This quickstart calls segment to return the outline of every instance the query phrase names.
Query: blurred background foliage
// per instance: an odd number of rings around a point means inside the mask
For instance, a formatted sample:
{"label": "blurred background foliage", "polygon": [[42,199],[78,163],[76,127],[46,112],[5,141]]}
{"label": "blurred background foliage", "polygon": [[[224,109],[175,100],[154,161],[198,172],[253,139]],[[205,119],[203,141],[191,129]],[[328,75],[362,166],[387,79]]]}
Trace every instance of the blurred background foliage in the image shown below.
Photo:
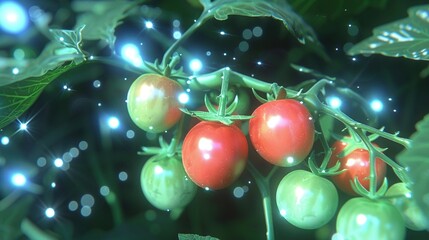
{"label": "blurred background foliage", "polygon": [[[62,75],[46,88],[35,103],[20,119],[32,119],[28,132],[17,132],[18,123],[14,122],[0,130],[0,136],[11,136],[9,145],[0,145],[0,197],[4,197],[13,191],[18,191],[16,202],[6,209],[0,209],[0,231],[8,234],[6,239],[25,239],[21,225],[23,218],[36,223],[37,227],[65,239],[176,239],[178,233],[194,233],[213,236],[222,239],[265,239],[265,226],[260,196],[250,175],[246,171],[236,184],[227,189],[213,192],[199,190],[196,197],[177,220],[171,220],[170,213],[157,210],[146,201],[140,189],[140,171],[147,157],[137,156],[142,145],[157,145],[156,137],[147,135],[130,122],[124,101],[130,84],[139,74],[99,63],[89,63],[80,66]],[[381,98],[385,107],[379,114],[379,126],[385,126],[388,132],[400,131],[400,136],[409,137],[415,130],[415,123],[428,113],[428,77],[421,72],[428,66],[427,62],[381,56],[347,56],[344,50],[370,36],[374,27],[406,17],[408,7],[426,3],[426,1],[378,0],[289,0],[290,5],[315,31],[321,44],[301,45],[279,22],[269,18],[230,17],[227,21],[210,20],[182,46],[186,51],[183,60],[185,71],[190,72],[187,62],[195,56],[204,62],[203,71],[208,72],[227,66],[235,70],[268,82],[276,82],[286,87],[297,84],[311,77],[291,69],[290,64],[299,64],[339,78],[367,99]],[[119,52],[122,45],[129,42],[137,43],[145,61],[161,59],[164,52],[172,42],[172,22],[179,19],[182,32],[199,16],[202,9],[197,0],[161,1],[147,1],[133,9],[134,13],[116,28],[114,50]],[[31,23],[27,29],[19,34],[0,33],[0,57],[11,57],[16,48],[26,49],[26,57],[36,57],[48,41],[46,35]],[[26,9],[36,5],[51,17],[49,28],[72,29],[76,24],[78,12],[74,12],[72,6],[76,1],[20,1]],[[330,239],[335,230],[335,220],[315,231],[302,230],[289,225],[276,211],[273,215],[277,239]],[[80,152],[66,172],[48,167],[37,167],[36,162],[41,156],[49,159],[60,156],[83,141],[88,142],[88,149]],[[24,169],[31,181],[44,187],[43,194],[32,194],[22,190],[16,190],[9,183],[8,177],[15,169]],[[78,211],[70,211],[67,206],[72,199],[78,201],[83,194],[92,194],[96,199],[91,214],[85,218]],[[121,210],[120,217],[114,218],[111,207],[98,192],[104,184],[115,194]],[[248,39],[249,49],[243,52],[238,49],[244,29],[252,29],[257,26],[263,29],[262,37]],[[107,45],[96,41],[87,41],[82,48],[94,55],[110,56],[111,52]],[[104,119],[113,114],[120,120],[120,127],[115,130],[107,129]],[[248,190],[241,199],[233,196],[233,189],[238,186],[247,186]],[[428,236],[428,232],[415,232],[408,230],[407,239],[421,239]],[[56,215],[53,219],[45,217],[44,212],[47,206],[55,207]],[[155,31],[147,31],[141,23],[150,19],[155,25]],[[252,160],[262,168],[269,168],[252,152]],[[353,117],[353,105],[344,105],[344,111]],[[127,181],[119,181],[118,174],[123,171],[129,175]],[[399,150],[394,146],[389,146],[389,154],[396,155]],[[136,135],[131,139],[125,136],[128,130],[133,130]],[[272,184],[272,191],[283,175],[279,174]],[[94,80],[100,80],[101,87],[94,88]],[[202,99],[195,99],[191,102],[197,106]],[[219,31],[225,31],[227,36],[220,36]],[[91,3],[81,5],[91,9]],[[56,183],[55,189],[51,187],[52,181]],[[341,196],[342,202],[348,197]]]}

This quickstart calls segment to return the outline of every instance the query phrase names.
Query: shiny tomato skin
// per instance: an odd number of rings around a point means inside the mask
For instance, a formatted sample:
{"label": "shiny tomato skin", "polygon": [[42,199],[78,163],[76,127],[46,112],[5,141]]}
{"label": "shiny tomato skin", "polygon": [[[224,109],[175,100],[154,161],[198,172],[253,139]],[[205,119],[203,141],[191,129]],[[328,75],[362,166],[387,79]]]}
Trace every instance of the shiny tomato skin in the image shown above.
{"label": "shiny tomato skin", "polygon": [[[351,181],[354,181],[354,178],[357,177],[362,186],[369,190],[369,186],[370,182],[369,180],[370,170],[370,155],[368,150],[360,148],[356,149],[346,156],[341,158],[337,155],[341,153],[341,152],[347,145],[346,141],[337,140],[332,146],[333,150],[328,166],[334,166],[337,161],[340,161],[340,170],[346,169],[347,170],[337,175],[332,176],[331,178],[335,185],[344,192],[352,196],[357,196],[357,193],[353,190]],[[379,187],[383,181],[386,174],[386,163],[379,158],[376,158],[376,165],[377,187]],[[346,137],[347,141],[352,139]],[[377,146],[376,144],[373,145]]]}
{"label": "shiny tomato skin", "polygon": [[193,127],[188,133],[183,141],[182,152],[183,163],[185,170],[190,178],[199,186],[203,188],[208,188],[214,190],[225,188],[231,184],[240,176],[246,165],[248,154],[248,148],[247,141],[244,135],[237,126],[233,125],[228,126],[218,122],[214,122],[202,121]]}
{"label": "shiny tomato skin", "polygon": [[132,120],[137,126],[145,131],[156,133],[162,132],[167,130],[176,124],[182,116],[182,113],[179,108],[184,106],[178,100],[180,94],[184,93],[184,91],[180,84],[164,76],[156,74],[143,74],[136,79],[132,84],[129,89],[127,97],[127,109]]}
{"label": "shiny tomato skin", "polygon": [[252,144],[261,157],[267,161],[275,165],[287,167],[293,166],[302,162],[307,156],[312,149],[314,138],[314,124],[310,114],[306,107],[298,101],[291,99],[284,99],[267,102],[261,105],[254,111],[249,122],[249,134]]}
{"label": "shiny tomato skin", "polygon": [[398,210],[390,202],[383,200],[374,200],[362,197],[350,198],[342,207],[341,207],[336,220],[337,239],[358,240],[364,239],[391,240],[404,240],[406,231],[403,218]]}
{"label": "shiny tomato skin", "polygon": [[140,178],[141,187],[144,195],[146,198],[152,205],[161,210],[171,210],[184,208],[194,197],[198,188],[188,177],[183,167],[182,161],[177,156],[169,157],[163,157],[155,156],[148,159],[145,163],[141,171]]}

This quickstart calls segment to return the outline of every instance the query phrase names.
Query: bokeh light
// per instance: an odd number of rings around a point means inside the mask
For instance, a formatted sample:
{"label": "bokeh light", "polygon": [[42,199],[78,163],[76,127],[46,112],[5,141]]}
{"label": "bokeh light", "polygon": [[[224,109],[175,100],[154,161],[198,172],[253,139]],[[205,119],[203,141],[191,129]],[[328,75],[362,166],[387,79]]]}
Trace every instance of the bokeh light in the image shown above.
{"label": "bokeh light", "polygon": [[46,217],[51,218],[53,218],[55,215],[55,210],[52,208],[50,207],[46,209],[45,212]]}
{"label": "bokeh light", "polygon": [[195,73],[201,71],[203,67],[203,63],[199,59],[196,58],[192,59],[189,63],[189,67],[191,70],[191,71]]}
{"label": "bokeh light", "polygon": [[16,34],[21,32],[24,31],[28,24],[28,17],[25,10],[22,6],[15,2],[11,1],[7,1],[0,3],[0,28],[4,31],[9,33]]}
{"label": "bokeh light", "polygon": [[112,129],[116,129],[120,126],[120,122],[118,118],[114,116],[112,116],[108,118],[107,121],[108,126]]}
{"label": "bokeh light", "polygon": [[20,187],[25,185],[27,181],[27,179],[25,175],[21,173],[16,173],[12,175],[11,180],[12,184],[15,186]]}
{"label": "bokeh light", "polygon": [[371,107],[373,111],[378,112],[382,111],[383,109],[383,104],[379,99],[375,99],[371,101],[370,104]]}
{"label": "bokeh light", "polygon": [[327,101],[330,106],[336,109],[340,108],[342,104],[342,100],[339,98],[335,96],[329,96],[331,97],[327,97]]}
{"label": "bokeh light", "polygon": [[121,49],[121,54],[122,58],[134,65],[138,67],[143,65],[143,61],[141,56],[139,50],[136,45],[129,43],[127,44],[125,44]]}

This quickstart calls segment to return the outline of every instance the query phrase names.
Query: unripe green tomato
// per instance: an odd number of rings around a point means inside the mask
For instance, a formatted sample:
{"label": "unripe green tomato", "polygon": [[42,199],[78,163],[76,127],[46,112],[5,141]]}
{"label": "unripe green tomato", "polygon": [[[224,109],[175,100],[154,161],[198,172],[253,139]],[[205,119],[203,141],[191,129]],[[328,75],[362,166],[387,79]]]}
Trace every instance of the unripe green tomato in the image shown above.
{"label": "unripe green tomato", "polygon": [[185,93],[180,84],[164,76],[156,74],[143,74],[134,81],[130,87],[127,97],[127,108],[132,121],[139,127],[145,131],[156,133],[162,132],[172,127],[180,120],[182,113],[179,108],[183,106],[179,100],[180,95]]}
{"label": "unripe green tomato", "polygon": [[336,212],[338,205],[338,194],[336,189],[332,182],[324,178],[307,171],[301,170],[295,170],[286,175],[281,181],[278,186],[276,194],[276,202],[281,215],[290,223],[295,226],[304,229],[316,229],[328,223],[332,218]]}
{"label": "unripe green tomato", "polygon": [[389,202],[385,200],[374,200],[363,197],[357,197],[349,200],[342,206],[337,216],[336,226],[338,239],[357,240],[367,239],[370,240],[404,240],[406,231],[403,218],[397,208]]}
{"label": "unripe green tomato", "polygon": [[423,213],[417,205],[417,203],[413,200],[411,192],[407,187],[405,183],[401,182],[400,183],[396,183],[391,186],[387,191],[385,195],[390,202],[397,207],[403,217],[405,222],[405,226],[410,229],[416,231],[421,231],[426,229],[428,224]]}
{"label": "unripe green tomato", "polygon": [[184,169],[182,162],[176,157],[160,157],[154,156],[147,161],[144,165],[141,172],[141,185],[144,195],[151,204],[157,208],[163,210],[170,210],[180,208],[184,208],[194,197],[198,188],[188,177]]}

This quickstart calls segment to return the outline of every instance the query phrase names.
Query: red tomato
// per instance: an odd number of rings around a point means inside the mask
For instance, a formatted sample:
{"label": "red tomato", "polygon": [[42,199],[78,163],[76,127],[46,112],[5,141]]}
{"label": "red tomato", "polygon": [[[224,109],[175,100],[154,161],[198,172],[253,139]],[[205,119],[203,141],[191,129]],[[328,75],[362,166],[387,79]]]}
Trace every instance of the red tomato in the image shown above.
{"label": "red tomato", "polygon": [[137,126],[146,131],[158,133],[169,129],[179,121],[182,115],[182,113],[179,108],[183,106],[178,99],[180,94],[184,93],[183,89],[180,84],[164,76],[156,74],[143,74],[134,81],[130,87],[127,97],[127,106],[129,114],[132,120]]}
{"label": "red tomato", "polygon": [[218,122],[214,122],[202,121],[192,128],[185,137],[182,148],[182,157],[185,170],[189,177],[200,187],[212,189],[221,189],[227,187],[239,177],[244,169],[247,161],[248,151],[248,145],[245,137],[238,127],[234,125],[228,126]]}
{"label": "red tomato", "polygon": [[268,102],[261,105],[252,114],[254,117],[249,120],[249,134],[252,143],[259,155],[267,161],[275,165],[283,166],[287,167],[296,165],[304,160],[312,149],[314,138],[314,125],[311,119],[311,115],[305,106],[296,100],[288,99],[282,99]]}
{"label": "red tomato", "polygon": [[[352,188],[351,181],[354,181],[354,178],[357,177],[360,183],[367,189],[369,189],[370,161],[370,155],[367,149],[357,148],[347,155],[341,158],[337,156],[347,145],[353,141],[350,137],[346,137],[341,140],[336,141],[332,146],[333,150],[328,166],[330,167],[335,165],[338,160],[341,163],[339,171],[340,170],[346,169],[346,171],[340,174],[332,176],[332,180],[336,185],[340,189],[347,194],[356,196],[357,194]],[[386,163],[379,158],[376,158],[376,165],[377,187],[383,182],[383,180],[386,175]],[[376,144],[373,145],[377,146]]]}

